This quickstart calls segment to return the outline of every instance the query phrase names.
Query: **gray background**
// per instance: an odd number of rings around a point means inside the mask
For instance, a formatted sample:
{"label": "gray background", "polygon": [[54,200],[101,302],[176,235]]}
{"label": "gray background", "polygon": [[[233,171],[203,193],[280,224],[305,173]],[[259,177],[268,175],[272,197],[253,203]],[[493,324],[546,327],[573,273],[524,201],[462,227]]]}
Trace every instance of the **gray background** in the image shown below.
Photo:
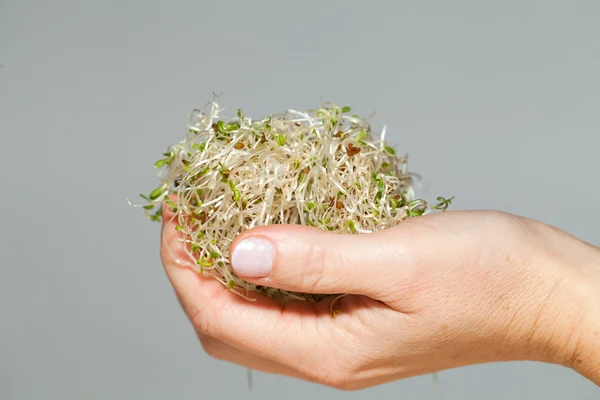
{"label": "gray background", "polygon": [[[232,115],[238,106],[254,117],[291,108],[311,108],[325,99],[351,105],[364,116],[375,110],[374,128],[387,124],[390,142],[409,155],[409,167],[424,176],[422,197],[457,196],[454,209],[500,209],[539,219],[599,245],[598,224],[599,219],[598,152],[600,140],[600,1],[561,1],[279,1],[50,1],[0,0],[0,192],[2,200],[0,294],[0,399],[216,399],[220,398],[287,399],[426,399],[432,396],[430,376],[414,378],[355,393],[343,393],[294,380],[257,374],[254,391],[246,391],[245,369],[211,360],[203,353],[168,284],[158,258],[159,226],[144,219],[140,211],[129,207],[126,201],[152,189],[155,183],[153,164],[169,143],[182,139],[189,111],[210,99],[212,92],[225,92],[220,102]],[[594,385],[565,368],[534,363],[504,363],[462,368],[441,373],[443,399],[597,399],[599,392]]]}

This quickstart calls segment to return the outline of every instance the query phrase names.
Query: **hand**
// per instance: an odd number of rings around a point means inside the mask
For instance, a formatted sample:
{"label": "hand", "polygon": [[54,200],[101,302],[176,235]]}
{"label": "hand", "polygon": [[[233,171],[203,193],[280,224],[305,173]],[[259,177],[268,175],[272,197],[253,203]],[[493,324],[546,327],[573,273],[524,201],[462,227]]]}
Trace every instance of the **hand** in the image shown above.
{"label": "hand", "polygon": [[[241,234],[232,244],[230,258],[238,276],[255,283],[294,291],[331,294],[349,293],[334,304],[342,312],[333,319],[329,298],[318,303],[292,302],[282,307],[270,299],[258,295],[250,302],[232,293],[212,278],[201,276],[176,262],[172,256],[183,257],[184,253],[173,225],[165,223],[163,235],[172,252],[161,246],[161,257],[168,276],[207,353],[211,356],[257,370],[290,376],[346,390],[361,389],[390,381],[470,364],[509,360],[537,360],[571,367],[600,384],[600,320],[598,316],[600,293],[599,250],[547,225],[505,213],[485,211],[465,212],[447,211],[408,220],[395,227],[374,234],[342,235],[302,226],[276,225],[255,228]],[[164,209],[165,221],[169,220],[169,211]]]}

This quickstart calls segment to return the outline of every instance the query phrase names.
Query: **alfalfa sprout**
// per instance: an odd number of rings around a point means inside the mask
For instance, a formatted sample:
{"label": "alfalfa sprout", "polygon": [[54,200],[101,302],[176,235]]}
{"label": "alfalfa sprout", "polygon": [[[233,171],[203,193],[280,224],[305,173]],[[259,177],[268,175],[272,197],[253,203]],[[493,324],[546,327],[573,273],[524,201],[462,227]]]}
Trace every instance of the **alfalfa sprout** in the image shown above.
{"label": "alfalfa sprout", "polygon": [[243,231],[254,227],[275,224],[302,224],[342,234],[368,234],[394,226],[409,218],[421,216],[435,210],[445,210],[453,200],[439,197],[433,206],[421,199],[415,199],[412,174],[407,170],[407,155],[401,155],[385,141],[386,127],[375,136],[368,120],[351,114],[351,108],[325,102],[318,109],[302,111],[291,110],[254,121],[238,109],[236,117],[226,118],[221,116],[223,110],[214,100],[191,113],[187,133],[181,142],[171,145],[154,166],[159,169],[158,178],[161,184],[149,194],[140,196],[146,201],[142,206],[148,218],[154,221],[162,221],[161,211],[164,202],[174,212],[173,219],[184,243],[186,259],[178,261],[193,268],[196,272],[214,277],[233,292],[247,299],[250,291],[258,292],[282,302],[293,300],[314,301],[321,299],[323,295],[290,292],[251,284],[236,276],[229,263],[229,248],[235,237]]}

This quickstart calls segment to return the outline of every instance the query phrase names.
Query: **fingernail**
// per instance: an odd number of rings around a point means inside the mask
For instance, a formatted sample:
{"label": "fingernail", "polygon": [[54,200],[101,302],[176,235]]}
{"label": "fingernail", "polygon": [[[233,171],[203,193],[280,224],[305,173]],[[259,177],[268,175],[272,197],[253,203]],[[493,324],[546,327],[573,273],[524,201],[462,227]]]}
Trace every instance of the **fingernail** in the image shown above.
{"label": "fingernail", "polygon": [[272,267],[274,248],[270,242],[264,239],[256,238],[248,238],[237,244],[232,254],[231,264],[238,275],[250,278],[256,278],[265,277],[269,275]]}

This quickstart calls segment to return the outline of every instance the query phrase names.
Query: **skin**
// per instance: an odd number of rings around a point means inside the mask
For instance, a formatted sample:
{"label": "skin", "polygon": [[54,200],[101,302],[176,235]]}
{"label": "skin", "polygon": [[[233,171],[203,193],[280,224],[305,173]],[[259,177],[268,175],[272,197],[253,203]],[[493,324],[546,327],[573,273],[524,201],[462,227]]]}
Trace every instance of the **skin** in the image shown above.
{"label": "skin", "polygon": [[500,361],[530,360],[562,365],[573,369],[600,386],[600,250],[559,230],[536,221],[497,211],[448,211],[411,219],[393,228],[367,235],[341,235],[305,226],[275,225],[248,230],[235,239],[231,251],[245,238],[258,237],[269,241],[276,247],[272,272],[264,278],[243,278],[254,283],[301,292],[334,294],[348,293],[334,305],[342,312],[332,319],[329,299],[318,303],[293,302],[282,306],[258,294],[251,303],[232,293],[214,279],[199,275],[172,257],[185,258],[174,223],[168,223],[171,213],[165,207],[161,253],[162,263],[178,298],[208,355],[256,370],[289,376],[344,390],[357,390],[396,380],[462,366]]}

